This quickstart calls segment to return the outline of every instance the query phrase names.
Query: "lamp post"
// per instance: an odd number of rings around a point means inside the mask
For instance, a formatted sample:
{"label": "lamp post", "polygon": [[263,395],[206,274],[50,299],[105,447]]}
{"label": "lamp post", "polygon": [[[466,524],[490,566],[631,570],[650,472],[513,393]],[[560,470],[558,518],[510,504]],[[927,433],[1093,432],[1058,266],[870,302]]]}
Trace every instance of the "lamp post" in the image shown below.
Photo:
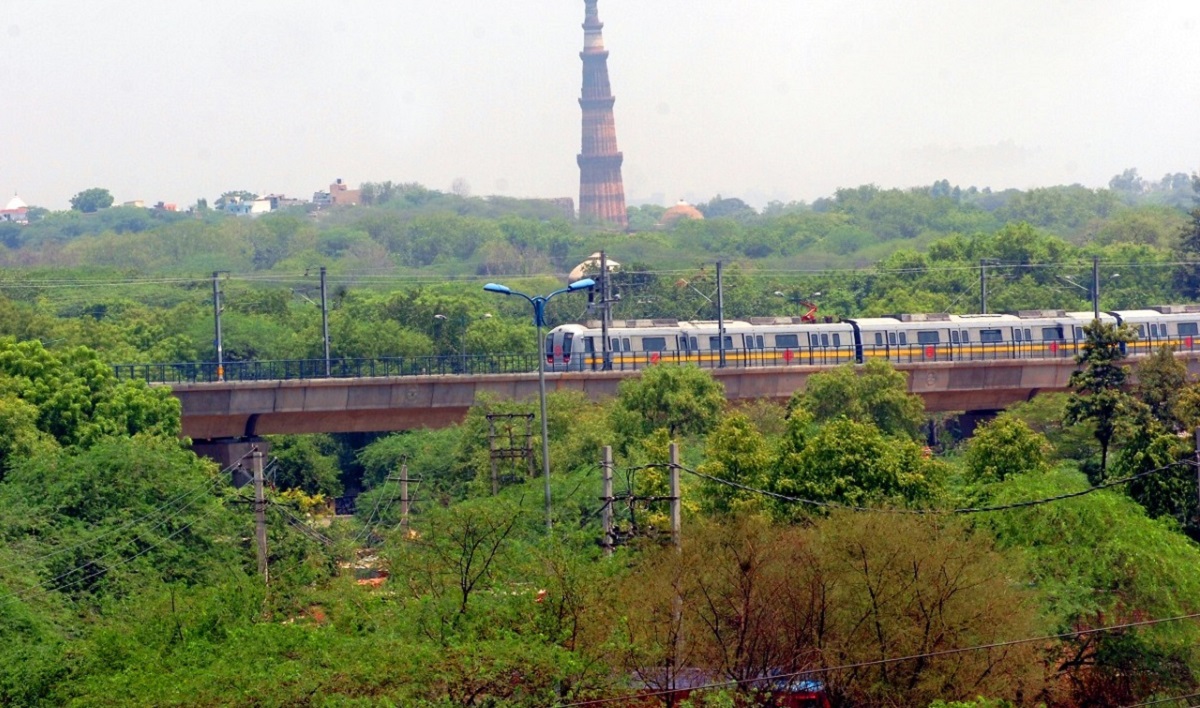
{"label": "lamp post", "polygon": [[517,295],[526,299],[533,307],[538,346],[538,363],[539,397],[541,417],[542,456],[545,502],[546,524],[548,532],[552,531],[552,494],[551,489],[545,375],[545,342],[542,335],[542,328],[545,323],[545,304],[556,295],[585,289],[595,285],[594,279],[586,278],[572,283],[565,288],[554,291],[544,296],[531,296],[497,283],[488,283],[482,288],[486,291],[506,295]]}

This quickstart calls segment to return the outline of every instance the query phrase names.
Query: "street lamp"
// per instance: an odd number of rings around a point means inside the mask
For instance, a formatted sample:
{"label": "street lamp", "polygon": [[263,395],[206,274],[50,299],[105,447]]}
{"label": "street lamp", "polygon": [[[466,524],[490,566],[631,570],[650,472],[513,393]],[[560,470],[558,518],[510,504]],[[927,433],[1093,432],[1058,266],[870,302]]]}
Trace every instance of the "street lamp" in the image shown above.
{"label": "street lamp", "polygon": [[545,323],[545,307],[547,302],[557,295],[589,288],[595,286],[595,281],[589,277],[571,283],[565,288],[554,291],[545,296],[531,296],[497,283],[489,283],[483,286],[484,291],[505,295],[517,295],[526,299],[533,307],[538,346],[538,362],[539,396],[541,419],[542,451],[542,461],[544,484],[546,521],[548,532],[552,530],[552,496],[551,489],[545,377],[545,342],[542,336],[542,328]]}

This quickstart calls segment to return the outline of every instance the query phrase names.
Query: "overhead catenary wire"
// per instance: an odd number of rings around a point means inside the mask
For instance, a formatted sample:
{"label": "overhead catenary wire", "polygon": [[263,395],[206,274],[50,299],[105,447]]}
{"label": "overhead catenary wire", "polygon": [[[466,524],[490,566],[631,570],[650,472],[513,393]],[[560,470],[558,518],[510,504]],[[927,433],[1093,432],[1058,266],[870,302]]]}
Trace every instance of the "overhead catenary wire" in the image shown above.
{"label": "overhead catenary wire", "polygon": [[[1170,617],[1151,619],[1048,635],[1001,641],[978,645],[933,651],[895,657],[890,657],[829,667],[823,667],[747,679],[715,682],[688,688],[693,692],[780,681],[904,662],[931,659],[971,652],[992,650],[1033,643],[1043,643],[1077,638],[1090,635],[1158,625],[1189,620],[1200,619],[1200,612]],[[629,700],[630,696],[615,696],[608,698],[594,699],[564,704],[562,708],[576,708],[586,706],[598,706]],[[650,698],[675,693],[676,688],[637,693],[636,698]]]}
{"label": "overhead catenary wire", "polygon": [[[210,491],[218,486],[222,480],[222,476],[229,473],[252,453],[247,452],[229,465],[214,474],[202,483],[177,494],[145,514],[79,542],[30,559],[35,562],[41,562],[58,556],[65,553],[83,548],[111,535],[145,521],[161,513],[178,502],[197,493]],[[178,511],[187,508],[189,504],[182,507]]]}
{"label": "overhead catenary wire", "polygon": [[[737,482],[709,475],[679,464],[679,469],[701,479],[783,501],[830,509],[866,513],[933,516],[938,515],[956,515],[986,513],[1032,507],[1079,497],[1105,489],[1122,485],[1180,466],[1197,466],[1192,460],[1179,460],[1163,466],[1092,486],[1085,489],[1044,498],[984,507],[968,507],[949,509],[908,509],[884,507],[867,507],[796,497],[757,488]],[[669,463],[651,463],[627,469],[631,472],[641,469],[670,467]]]}
{"label": "overhead catenary wire", "polygon": [[1160,705],[1168,703],[1173,703],[1190,699],[1200,697],[1200,692],[1194,692],[1188,694],[1159,699],[1121,706],[1121,708],[1143,708],[1149,706]]}
{"label": "overhead catenary wire", "polygon": [[[452,282],[484,282],[490,279],[525,281],[557,277],[553,274],[529,274],[525,273],[493,274],[485,277],[472,274],[454,275],[431,275],[423,273],[381,273],[374,271],[348,271],[329,274],[329,285],[346,285],[360,283],[395,283],[434,284]],[[1,279],[4,271],[0,271],[0,289],[38,289],[181,284],[200,286],[212,281],[209,275],[166,277]],[[810,277],[855,274],[867,276],[978,271],[975,264],[931,265],[897,268],[864,267],[828,268],[792,268],[748,269],[740,271],[741,277],[754,278],[769,276],[799,276]],[[248,273],[230,273],[222,278],[225,282],[270,283],[311,283],[312,278],[301,273]],[[1012,263],[999,262],[989,267],[1016,270],[1042,270],[1046,269],[1077,270],[1090,268],[1090,261],[1062,261],[1058,262]],[[1172,268],[1182,266],[1200,266],[1200,261],[1186,260],[1147,262],[1102,262],[1104,268]],[[667,268],[621,271],[626,276],[659,276],[696,275],[696,268]]]}
{"label": "overhead catenary wire", "polygon": [[[170,534],[157,542],[150,544],[138,552],[115,563],[101,567],[86,576],[61,584],[50,587],[45,583],[40,583],[24,590],[0,597],[0,606],[20,600],[24,600],[53,591],[61,591],[75,586],[128,564],[181,534],[199,521],[207,518],[216,512],[220,507],[214,507],[203,513],[198,517],[181,526]],[[96,559],[59,577],[72,574],[76,571],[94,564]],[[112,555],[111,551],[102,558]]]}

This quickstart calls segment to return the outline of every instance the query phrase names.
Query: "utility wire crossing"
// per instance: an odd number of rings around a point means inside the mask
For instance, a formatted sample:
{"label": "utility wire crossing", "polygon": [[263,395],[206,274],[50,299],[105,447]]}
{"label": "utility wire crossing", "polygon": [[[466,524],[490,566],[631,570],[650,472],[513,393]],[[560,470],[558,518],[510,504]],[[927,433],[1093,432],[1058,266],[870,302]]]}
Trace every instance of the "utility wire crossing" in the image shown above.
{"label": "utility wire crossing", "polygon": [[[909,509],[882,507],[865,507],[791,496],[758,488],[706,474],[680,465],[675,465],[681,470],[701,479],[779,500],[822,508],[867,513],[932,516],[939,515],[956,515],[986,513],[1037,506],[1087,495],[1105,489],[1122,485],[1181,466],[1197,467],[1197,463],[1190,460],[1179,460],[1163,466],[1099,484],[1082,490],[1045,498],[984,507],[967,507],[951,509]],[[656,468],[671,468],[670,463],[653,463],[629,468],[627,472]]]}

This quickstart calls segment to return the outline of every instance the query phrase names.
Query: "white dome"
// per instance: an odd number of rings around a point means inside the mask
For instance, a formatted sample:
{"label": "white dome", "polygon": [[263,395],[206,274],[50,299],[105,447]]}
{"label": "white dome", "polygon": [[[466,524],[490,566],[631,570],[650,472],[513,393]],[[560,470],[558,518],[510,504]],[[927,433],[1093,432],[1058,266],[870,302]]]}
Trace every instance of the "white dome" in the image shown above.
{"label": "white dome", "polygon": [[4,211],[14,211],[22,209],[27,209],[28,205],[18,196],[14,195],[14,197],[9,201],[5,207]]}
{"label": "white dome", "polygon": [[[574,268],[568,276],[568,282],[574,282],[590,276],[599,272],[601,256],[598,251],[590,256]],[[620,270],[621,264],[610,258],[606,260],[607,269],[610,273]]]}

